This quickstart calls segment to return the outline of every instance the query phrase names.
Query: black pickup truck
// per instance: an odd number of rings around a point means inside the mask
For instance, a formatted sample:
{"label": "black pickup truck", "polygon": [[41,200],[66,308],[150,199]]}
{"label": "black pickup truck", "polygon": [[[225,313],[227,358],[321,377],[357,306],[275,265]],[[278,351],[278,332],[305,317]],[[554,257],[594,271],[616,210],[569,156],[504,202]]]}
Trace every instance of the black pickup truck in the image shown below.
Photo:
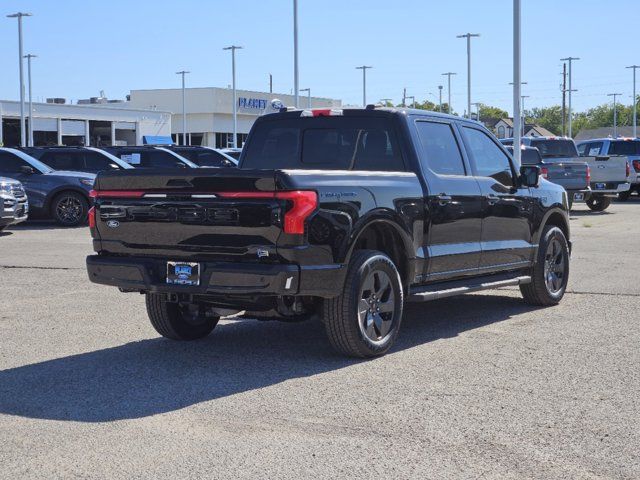
{"label": "black pickup truck", "polygon": [[177,340],[193,340],[210,334],[220,317],[243,311],[246,318],[297,320],[317,316],[324,322],[331,344],[343,354],[369,358],[386,353],[399,333],[404,301],[426,301],[480,290],[519,285],[526,303],[549,306],[561,300],[568,282],[570,251],[567,195],[563,188],[541,178],[538,166],[518,166],[497,139],[480,124],[462,118],[417,110],[368,107],[364,109],[324,110],[290,110],[258,118],[249,135],[237,168],[203,169],[132,170],[99,173],[93,194],[95,202],[89,219],[95,254],[86,258],[90,281],[146,294],[147,315],[160,335]]}

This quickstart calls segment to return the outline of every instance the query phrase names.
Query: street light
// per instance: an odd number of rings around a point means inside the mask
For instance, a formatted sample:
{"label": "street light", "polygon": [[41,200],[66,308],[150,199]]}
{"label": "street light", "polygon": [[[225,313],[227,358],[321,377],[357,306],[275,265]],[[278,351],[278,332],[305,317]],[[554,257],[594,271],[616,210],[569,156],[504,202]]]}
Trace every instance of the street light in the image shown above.
{"label": "street light", "polygon": [[448,72],[440,74],[448,77],[448,114],[451,114],[451,76],[453,75],[457,75],[457,73],[453,72]]}
{"label": "street light", "polygon": [[617,96],[621,96],[623,94],[619,93],[609,93],[611,94],[607,94],[607,96],[613,97],[613,111],[614,115],[613,122],[613,138],[617,138],[617,115],[616,100]]}
{"label": "street light", "polygon": [[637,107],[636,84],[636,71],[640,66],[636,65],[625,67],[628,69],[633,69],[633,138],[637,138]]}
{"label": "street light", "polygon": [[310,88],[299,89],[300,92],[307,92],[308,100],[308,108],[311,108],[311,99],[310,92],[311,92]]}
{"label": "street light", "polygon": [[467,98],[467,107],[468,117],[471,118],[471,37],[480,37],[480,34],[475,34],[467,33],[462,35],[458,35],[457,38],[466,38],[467,48]]}
{"label": "street light", "polygon": [[362,65],[364,66],[354,67],[357,69],[361,69],[363,74],[363,107],[366,107],[366,70],[374,67],[370,66]]}
{"label": "street light", "polygon": [[175,73],[182,76],[182,117],[183,129],[182,127],[183,133],[183,145],[187,145],[187,138],[186,115],[186,105],[185,82],[185,75],[191,72],[183,70]]}
{"label": "street light", "polygon": [[522,120],[522,135],[524,138],[526,125],[525,102],[525,98],[529,98],[531,96],[527,95],[521,95],[521,100]]}
{"label": "street light", "polygon": [[25,119],[25,115],[24,111],[25,107],[24,102],[24,84],[23,61],[23,49],[22,26],[22,17],[29,17],[33,15],[30,13],[18,12],[18,13],[7,15],[7,18],[18,18],[18,38],[19,52],[18,50],[19,60],[20,104],[21,143],[21,147],[25,147],[26,142]]}
{"label": "street light", "polygon": [[31,63],[31,59],[38,57],[32,54],[28,54],[23,57],[27,58],[28,66],[28,91],[29,113],[28,146],[34,147],[33,134],[33,117],[32,94],[32,86]]}
{"label": "street light", "polygon": [[438,85],[439,93],[439,111],[441,114],[442,110],[442,93],[443,87],[442,85]]}
{"label": "street light", "polygon": [[405,102],[407,98],[412,100],[412,108],[415,108],[415,96],[405,96]]}
{"label": "street light", "polygon": [[471,104],[476,107],[476,119],[479,123],[480,119],[480,113],[481,103],[479,102],[475,102]]}
{"label": "street light", "polygon": [[298,67],[299,69],[298,60],[298,17],[297,0],[293,0],[293,22],[294,44],[294,92],[295,108],[299,108],[299,74]]}
{"label": "street light", "polygon": [[388,103],[392,103],[392,107],[393,106],[392,99],[390,98],[381,98],[380,101],[383,105],[383,106],[387,106]]}
{"label": "street light", "polygon": [[[223,50],[230,50],[232,55],[232,77],[233,99],[233,134],[232,147],[237,149],[237,107],[236,84],[235,54],[236,49],[241,49],[244,47],[238,46],[233,45],[228,47],[224,47]],[[296,107],[297,105],[297,91],[296,89]]]}
{"label": "street light", "polygon": [[560,59],[560,61],[569,61],[569,85],[568,94],[569,92],[568,101],[568,136],[572,138],[572,92],[577,90],[572,90],[572,61],[581,59],[577,57],[569,57]]}
{"label": "street light", "polygon": [[521,82],[521,0],[513,0],[513,118],[514,122],[513,145],[513,155],[516,165],[521,165],[521,150],[520,146],[521,142],[520,122]]}

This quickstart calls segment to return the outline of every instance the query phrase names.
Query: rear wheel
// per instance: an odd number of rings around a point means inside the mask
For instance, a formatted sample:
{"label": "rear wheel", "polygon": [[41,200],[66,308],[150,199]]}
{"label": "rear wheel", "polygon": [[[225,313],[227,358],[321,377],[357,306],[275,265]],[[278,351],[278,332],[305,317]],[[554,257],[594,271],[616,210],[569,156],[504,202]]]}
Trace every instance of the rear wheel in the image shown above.
{"label": "rear wheel", "polygon": [[554,226],[548,226],[544,229],[539,245],[537,259],[531,273],[532,283],[519,286],[525,301],[530,304],[544,306],[557,304],[562,298],[565,292],[568,281],[569,271],[569,252],[567,240],[562,230]]}
{"label": "rear wheel", "polygon": [[611,202],[611,198],[602,196],[591,196],[586,202],[588,207],[593,211],[604,211],[610,206]]}
{"label": "rear wheel", "polygon": [[87,201],[84,196],[76,192],[70,191],[58,194],[53,200],[51,207],[52,216],[59,225],[71,227],[77,226],[86,221],[89,206]]}
{"label": "rear wheel", "polygon": [[158,333],[164,337],[175,340],[196,340],[207,336],[215,328],[220,318],[214,315],[201,304],[195,304],[168,302],[165,296],[160,294],[146,293],[146,300],[147,312],[152,325]]}
{"label": "rear wheel", "polygon": [[399,274],[396,267],[389,257],[380,252],[371,250],[361,250],[354,253],[350,262],[342,294],[338,297],[325,300],[323,306],[323,319],[330,342],[339,353],[355,357],[373,357],[385,354],[395,341],[400,327],[403,307],[403,293]]}

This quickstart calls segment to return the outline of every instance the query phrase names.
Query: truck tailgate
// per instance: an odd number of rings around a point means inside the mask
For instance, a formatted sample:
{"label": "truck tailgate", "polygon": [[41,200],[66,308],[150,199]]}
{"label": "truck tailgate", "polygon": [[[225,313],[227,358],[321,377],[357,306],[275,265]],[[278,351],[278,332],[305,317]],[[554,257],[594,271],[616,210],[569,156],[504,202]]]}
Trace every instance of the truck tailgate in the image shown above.
{"label": "truck tailgate", "polygon": [[544,166],[547,170],[547,179],[552,182],[561,185],[567,190],[581,190],[588,187],[587,173],[589,166],[584,162],[572,162],[550,163],[545,162]]}
{"label": "truck tailgate", "polygon": [[89,218],[94,241],[99,242],[98,249],[101,253],[168,257],[172,259],[213,259],[237,261],[265,259],[272,262],[276,256],[276,245],[282,233],[287,210],[291,208],[291,201],[276,195],[276,183],[282,189],[283,180],[277,181],[278,172],[271,170],[212,169],[180,170],[170,169],[153,171],[135,170],[98,174],[95,185],[95,209]]}
{"label": "truck tailgate", "polygon": [[627,172],[627,159],[624,157],[608,157],[581,157],[581,159],[587,162],[591,169],[591,180],[592,184],[597,183],[618,183],[628,181]]}

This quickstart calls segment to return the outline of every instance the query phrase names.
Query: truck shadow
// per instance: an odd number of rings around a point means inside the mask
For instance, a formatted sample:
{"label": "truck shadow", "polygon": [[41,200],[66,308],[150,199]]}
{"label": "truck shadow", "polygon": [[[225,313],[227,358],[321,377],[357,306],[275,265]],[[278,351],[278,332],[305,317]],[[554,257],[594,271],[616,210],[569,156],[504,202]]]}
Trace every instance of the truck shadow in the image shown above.
{"label": "truck shadow", "polygon": [[[333,353],[325,337],[323,325],[318,322],[288,323],[249,321],[226,321],[207,339],[189,343],[172,342],[161,338],[137,341],[114,347],[51,360],[0,371],[0,413],[32,418],[88,422],[102,422],[143,417],[176,410],[195,404],[274,385],[293,378],[308,377],[352,366],[364,361],[344,358]],[[454,337],[464,332],[509,319],[516,315],[533,310],[519,299],[497,295],[476,295],[422,304],[408,304],[397,344],[388,355],[440,339]]]}

